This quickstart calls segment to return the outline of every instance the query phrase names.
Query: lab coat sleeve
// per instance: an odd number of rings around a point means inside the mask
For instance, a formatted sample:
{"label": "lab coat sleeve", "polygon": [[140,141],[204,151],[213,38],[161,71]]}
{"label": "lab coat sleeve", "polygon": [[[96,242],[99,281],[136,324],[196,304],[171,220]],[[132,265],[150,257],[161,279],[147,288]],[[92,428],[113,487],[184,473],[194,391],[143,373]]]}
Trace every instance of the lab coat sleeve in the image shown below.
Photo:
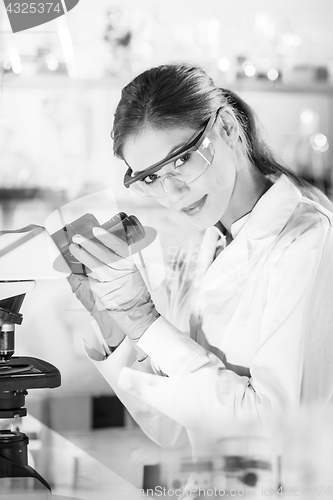
{"label": "lab coat sleeve", "polygon": [[[139,344],[169,377],[159,377],[146,373],[137,374],[129,368],[123,369],[118,382],[121,387],[195,433],[211,433],[214,438],[224,437],[226,426],[231,422],[269,424],[275,414],[296,411],[300,403],[304,366],[305,332],[306,324],[311,324],[320,336],[320,313],[313,317],[311,311],[313,286],[325,243],[327,254],[333,255],[332,229],[323,224],[306,231],[290,244],[289,255],[293,255],[293,260],[282,258],[277,260],[268,286],[265,309],[261,326],[261,343],[250,367],[251,378],[240,376],[230,370],[213,354],[204,349],[161,316],[140,339]],[[328,349],[332,348],[332,335],[325,338]],[[331,286],[333,275],[325,280],[324,287]],[[320,293],[323,297],[329,290],[321,289]],[[326,368],[321,366],[317,368],[321,372]],[[311,377],[318,376],[313,370]],[[328,270],[332,274],[332,266]]]}
{"label": "lab coat sleeve", "polygon": [[126,337],[125,339],[113,353],[106,360],[99,361],[92,359],[88,352],[87,353],[93,363],[112,388],[117,396],[127,409],[136,422],[138,423],[145,434],[153,441],[164,448],[176,448],[183,445],[188,442],[186,430],[181,425],[125,390],[119,387],[118,380],[123,367],[131,367],[135,373],[142,375],[144,371],[151,372],[149,360],[143,363],[137,362],[137,358],[136,351],[131,343]]}

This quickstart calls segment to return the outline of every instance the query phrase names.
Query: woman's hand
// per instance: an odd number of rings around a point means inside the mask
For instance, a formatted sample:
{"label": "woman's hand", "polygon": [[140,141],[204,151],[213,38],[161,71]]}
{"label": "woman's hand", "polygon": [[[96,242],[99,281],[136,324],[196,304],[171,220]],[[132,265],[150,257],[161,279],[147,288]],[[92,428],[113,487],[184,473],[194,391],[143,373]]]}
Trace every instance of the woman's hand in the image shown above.
{"label": "woman's hand", "polygon": [[92,292],[98,297],[99,306],[108,311],[111,317],[121,329],[132,341],[137,342],[150,325],[159,317],[146,285],[139,271],[133,261],[128,255],[128,245],[117,237],[100,228],[93,228],[93,234],[102,243],[97,243],[87,239],[80,235],[75,235],[69,248],[73,256],[91,270],[87,278]]}
{"label": "woman's hand", "polygon": [[117,347],[125,337],[125,334],[113,319],[110,313],[105,308],[96,294],[92,292],[89,278],[85,275],[72,273],[67,279],[68,282],[72,290],[76,297],[96,321],[103,336],[106,342],[109,347]]}

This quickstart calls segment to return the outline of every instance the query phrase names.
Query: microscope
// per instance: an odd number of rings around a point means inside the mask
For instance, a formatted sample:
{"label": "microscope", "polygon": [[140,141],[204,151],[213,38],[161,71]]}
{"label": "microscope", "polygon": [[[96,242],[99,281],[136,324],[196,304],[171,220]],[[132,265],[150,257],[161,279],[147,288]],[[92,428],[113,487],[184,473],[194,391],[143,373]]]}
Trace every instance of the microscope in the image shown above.
{"label": "microscope", "polygon": [[[58,267],[58,271],[53,268],[52,259],[61,257],[60,253],[48,232],[43,227],[35,226],[29,226],[19,230],[0,233],[0,411],[0,419],[13,419],[26,416],[25,399],[30,389],[59,387],[61,383],[61,375],[57,368],[46,361],[31,357],[14,356],[15,346],[15,327],[24,321],[20,310],[26,294],[35,289],[37,279],[56,279],[63,278],[69,275],[71,271],[65,260]],[[0,485],[3,478],[12,478],[12,484],[19,486],[20,482],[18,478],[35,478],[34,484],[38,485],[41,489],[51,490],[50,486],[42,476],[28,464],[28,438],[23,432],[8,430],[0,430]]]}
{"label": "microscope", "polygon": [[[61,377],[59,370],[51,364],[43,360],[31,357],[14,356],[15,346],[15,326],[21,324],[23,320],[20,310],[26,294],[34,289],[38,280],[67,278],[72,272],[83,273],[90,272],[71,255],[68,248],[74,234],[81,234],[90,239],[94,239],[92,228],[101,225],[92,214],[86,214],[73,222],[64,226],[51,236],[44,227],[32,225],[18,230],[0,232],[0,419],[13,419],[26,416],[25,399],[30,389],[60,387]],[[49,484],[38,472],[28,465],[28,438],[23,432],[8,430],[0,430],[0,493],[2,478],[11,478],[15,481],[19,478],[35,478],[34,487],[51,491]],[[145,238],[145,230],[135,216],[128,216],[122,211],[101,226],[133,246]]]}

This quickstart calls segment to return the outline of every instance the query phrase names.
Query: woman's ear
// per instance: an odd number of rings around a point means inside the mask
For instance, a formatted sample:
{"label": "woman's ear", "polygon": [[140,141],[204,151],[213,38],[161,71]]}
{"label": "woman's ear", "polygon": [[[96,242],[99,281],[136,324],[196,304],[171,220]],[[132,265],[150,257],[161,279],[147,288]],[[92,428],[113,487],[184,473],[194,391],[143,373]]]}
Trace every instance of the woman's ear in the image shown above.
{"label": "woman's ear", "polygon": [[228,107],[224,107],[219,113],[219,117],[221,125],[220,130],[221,135],[228,145],[233,146],[236,144],[239,138],[239,126],[236,118],[234,113],[232,109]]}

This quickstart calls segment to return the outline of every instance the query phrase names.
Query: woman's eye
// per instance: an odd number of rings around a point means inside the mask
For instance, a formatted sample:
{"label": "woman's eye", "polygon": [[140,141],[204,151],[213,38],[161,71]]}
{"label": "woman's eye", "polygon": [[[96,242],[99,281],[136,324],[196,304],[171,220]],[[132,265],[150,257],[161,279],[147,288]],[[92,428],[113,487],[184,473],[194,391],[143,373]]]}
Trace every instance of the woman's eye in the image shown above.
{"label": "woman's eye", "polygon": [[159,177],[155,174],[150,174],[152,175],[147,176],[142,179],[142,183],[143,182],[146,184],[151,184]]}
{"label": "woman's eye", "polygon": [[184,164],[190,160],[191,156],[191,154],[190,153],[186,153],[181,157],[176,160],[175,160],[174,164],[174,168],[178,168],[183,166]]}

